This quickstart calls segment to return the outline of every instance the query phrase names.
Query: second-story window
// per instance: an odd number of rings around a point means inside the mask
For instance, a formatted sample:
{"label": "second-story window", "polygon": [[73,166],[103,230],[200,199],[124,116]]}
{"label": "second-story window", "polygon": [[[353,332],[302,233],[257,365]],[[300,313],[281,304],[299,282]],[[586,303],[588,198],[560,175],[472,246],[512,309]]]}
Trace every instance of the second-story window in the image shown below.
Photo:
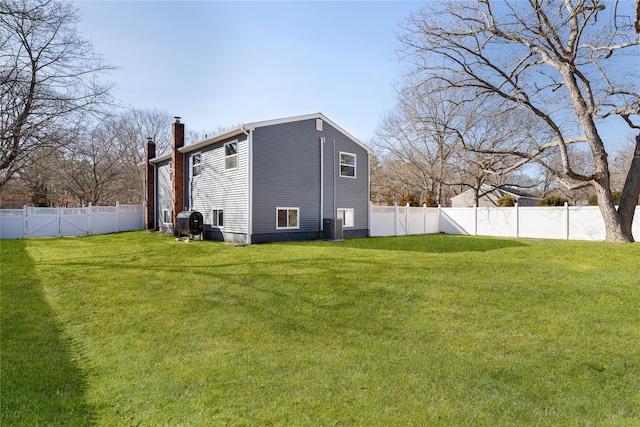
{"label": "second-story window", "polygon": [[191,160],[192,158],[192,176],[199,176],[202,172],[201,153],[197,153],[192,155]]}
{"label": "second-story window", "polygon": [[356,155],[354,154],[344,152],[340,152],[340,177],[347,177],[356,178]]}
{"label": "second-story window", "polygon": [[238,141],[234,141],[229,143],[225,144],[224,148],[225,152],[225,169],[229,170],[230,169],[236,169],[238,166]]}

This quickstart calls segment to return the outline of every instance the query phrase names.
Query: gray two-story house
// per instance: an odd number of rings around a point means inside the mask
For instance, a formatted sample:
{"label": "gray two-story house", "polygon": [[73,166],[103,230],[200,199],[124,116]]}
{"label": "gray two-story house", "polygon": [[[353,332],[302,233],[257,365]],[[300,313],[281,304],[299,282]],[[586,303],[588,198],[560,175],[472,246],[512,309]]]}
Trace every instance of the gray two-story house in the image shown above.
{"label": "gray two-story house", "polygon": [[184,124],[177,119],[172,125],[172,152],[156,158],[153,149],[148,149],[147,182],[147,227],[175,234],[176,215],[181,211],[194,210],[203,214],[205,239],[247,243],[293,240],[309,240],[322,238],[325,219],[341,218],[344,238],[369,236],[369,148],[323,115],[313,114],[244,124],[188,145],[184,145]]}

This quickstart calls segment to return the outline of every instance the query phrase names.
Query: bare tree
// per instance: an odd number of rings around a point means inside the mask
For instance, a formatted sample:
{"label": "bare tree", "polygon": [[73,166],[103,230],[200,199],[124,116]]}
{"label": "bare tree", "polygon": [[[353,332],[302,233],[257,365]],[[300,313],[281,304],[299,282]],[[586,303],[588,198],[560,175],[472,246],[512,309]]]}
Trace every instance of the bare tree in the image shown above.
{"label": "bare tree", "polygon": [[79,18],[76,9],[69,3],[50,0],[2,0],[0,7],[0,189],[22,169],[30,164],[36,153],[62,146],[69,142],[83,118],[95,106],[106,99],[110,87],[99,82],[98,78],[109,69],[93,51],[90,43],[80,38],[76,26]]}
{"label": "bare tree", "polygon": [[[116,136],[112,131],[112,123],[106,120],[79,137],[75,143],[65,148],[63,156],[58,157],[58,162],[56,166],[58,191],[68,195],[72,204],[80,206],[106,204],[112,204],[118,201],[131,202],[130,190],[132,185],[129,163],[126,157],[128,153],[128,147],[119,144]],[[136,196],[134,201],[139,201],[141,191],[139,187],[133,189]]]}
{"label": "bare tree", "polygon": [[436,91],[425,85],[412,86],[408,85],[397,93],[398,102],[394,110],[383,117],[376,134],[375,145],[383,152],[387,154],[389,172],[394,172],[396,180],[403,184],[407,191],[418,192],[436,200],[437,204],[444,204],[447,195],[445,189],[447,183],[452,177],[450,158],[459,147],[457,136],[451,129],[457,125],[453,122],[459,121],[458,106],[455,101],[448,98],[447,93]]}
{"label": "bare tree", "polygon": [[[404,53],[412,68],[414,79],[449,89],[460,89],[472,94],[464,100],[468,103],[484,102],[488,99],[499,100],[494,105],[501,110],[526,111],[547,129],[550,138],[536,141],[531,139],[506,151],[491,148],[482,151],[491,154],[508,154],[518,156],[520,160],[507,166],[505,170],[514,170],[529,162],[536,163],[568,188],[593,186],[606,227],[606,239],[610,241],[633,242],[631,227],[640,188],[640,136],[638,136],[618,209],[614,206],[607,149],[601,135],[604,120],[618,120],[618,124],[631,130],[640,128],[640,94],[637,61],[630,60],[629,55],[638,55],[639,37],[632,24],[620,25],[620,16],[636,16],[633,2],[606,3],[600,0],[538,0],[516,1],[482,0],[478,2],[461,2],[429,3],[424,9],[408,18],[401,39],[405,46]],[[583,145],[588,149],[592,166],[589,173],[581,173],[574,168],[571,145]],[[559,159],[557,168],[549,159]]]}

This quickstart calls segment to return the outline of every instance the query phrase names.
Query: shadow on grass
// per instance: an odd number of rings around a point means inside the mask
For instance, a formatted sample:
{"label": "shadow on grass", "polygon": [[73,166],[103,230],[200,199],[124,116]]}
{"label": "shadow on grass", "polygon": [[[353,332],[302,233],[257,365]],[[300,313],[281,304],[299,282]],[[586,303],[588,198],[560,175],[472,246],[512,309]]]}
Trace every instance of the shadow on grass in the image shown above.
{"label": "shadow on grass", "polygon": [[529,246],[525,243],[514,239],[506,239],[487,237],[437,234],[429,235],[396,236],[388,237],[378,237],[347,239],[341,242],[333,242],[321,241],[288,243],[313,246],[329,246],[334,245],[341,248],[351,248],[372,250],[403,251],[433,253],[443,253],[489,251],[502,249]]}
{"label": "shadow on grass", "polygon": [[21,426],[51,425],[86,426],[96,424],[91,407],[84,400],[87,383],[85,376],[72,360],[72,342],[64,338],[53,313],[44,297],[41,284],[36,278],[34,263],[27,254],[24,241],[2,241],[0,245],[2,263],[0,271],[1,293],[1,333],[0,337],[1,359],[1,389],[0,393],[2,425]]}

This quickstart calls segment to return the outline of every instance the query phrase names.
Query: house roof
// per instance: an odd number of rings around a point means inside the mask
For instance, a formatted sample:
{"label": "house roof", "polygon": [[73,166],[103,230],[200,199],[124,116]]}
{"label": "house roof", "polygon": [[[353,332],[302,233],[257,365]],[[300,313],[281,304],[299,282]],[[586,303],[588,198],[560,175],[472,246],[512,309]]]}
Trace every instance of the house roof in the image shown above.
{"label": "house roof", "polygon": [[[214,135],[179,148],[178,151],[182,153],[187,153],[201,149],[208,146],[236,136],[247,134],[251,131],[257,128],[300,121],[312,119],[321,119],[345,135],[368,152],[372,153],[371,149],[350,134],[342,128],[320,113],[310,114],[248,123],[237,126]],[[151,159],[151,163],[157,163],[171,159],[171,153]]]}

